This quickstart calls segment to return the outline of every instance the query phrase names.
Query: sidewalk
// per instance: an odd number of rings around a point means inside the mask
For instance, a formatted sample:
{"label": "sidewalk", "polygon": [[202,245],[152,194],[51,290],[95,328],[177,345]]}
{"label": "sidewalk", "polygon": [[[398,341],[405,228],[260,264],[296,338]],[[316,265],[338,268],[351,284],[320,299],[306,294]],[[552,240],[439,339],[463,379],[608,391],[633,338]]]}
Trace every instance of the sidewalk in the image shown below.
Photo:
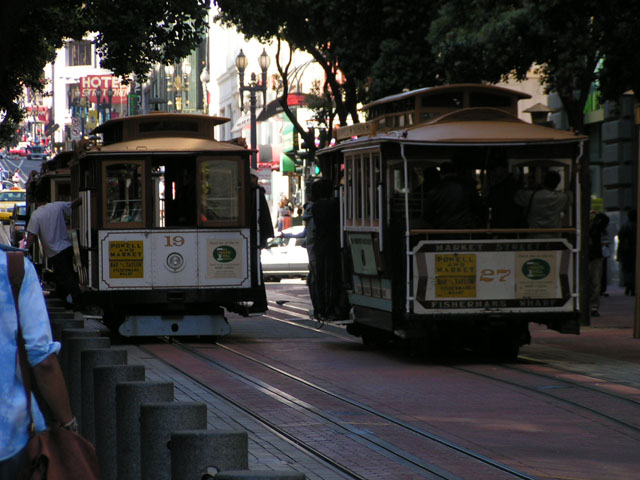
{"label": "sidewalk", "polygon": [[530,325],[532,340],[531,345],[523,346],[520,351],[523,356],[555,364],[561,367],[597,377],[625,383],[640,387],[640,368],[640,338],[633,338],[635,297],[625,296],[622,287],[609,286],[607,292],[609,296],[601,296],[600,317],[591,317],[591,325],[581,327],[581,335],[562,334],[535,324]]}

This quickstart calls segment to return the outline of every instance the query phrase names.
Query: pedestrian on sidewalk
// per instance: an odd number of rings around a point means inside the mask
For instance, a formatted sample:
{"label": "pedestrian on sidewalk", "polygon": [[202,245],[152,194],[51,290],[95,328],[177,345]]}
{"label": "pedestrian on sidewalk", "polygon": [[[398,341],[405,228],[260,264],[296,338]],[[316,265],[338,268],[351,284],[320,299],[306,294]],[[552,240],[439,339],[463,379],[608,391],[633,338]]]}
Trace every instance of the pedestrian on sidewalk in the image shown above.
{"label": "pedestrian on sidewalk", "polygon": [[45,255],[53,267],[56,286],[56,295],[64,301],[70,293],[72,300],[71,308],[75,311],[81,311],[84,307],[82,293],[79,287],[78,278],[73,266],[73,246],[67,228],[66,221],[70,216],[73,209],[81,204],[81,199],[77,199],[72,202],[49,202],[46,192],[39,190],[35,193],[36,209],[31,216],[26,229],[27,237],[26,249],[30,250],[37,237],[40,241]]}
{"label": "pedestrian on sidewalk", "polygon": [[[0,363],[0,395],[2,399],[0,403],[0,479],[17,479],[26,461],[26,446],[29,439],[28,426],[27,401],[21,375],[17,372],[19,365],[17,361],[17,319],[12,290],[7,271],[7,254],[1,253],[0,258]],[[20,325],[33,378],[42,398],[47,405],[54,419],[70,430],[77,431],[77,425],[71,411],[68,394],[56,355],[60,348],[60,342],[53,342],[48,315],[40,283],[32,263],[24,258],[24,276],[18,299],[18,309],[20,313]],[[45,419],[34,396],[31,402],[36,431],[45,430]]]}
{"label": "pedestrian on sidewalk", "polygon": [[625,295],[635,295],[635,278],[636,256],[637,220],[637,211],[633,209],[627,212],[627,221],[623,224],[618,233],[618,238],[617,261],[621,263],[621,268],[623,275],[623,282],[625,289]]}

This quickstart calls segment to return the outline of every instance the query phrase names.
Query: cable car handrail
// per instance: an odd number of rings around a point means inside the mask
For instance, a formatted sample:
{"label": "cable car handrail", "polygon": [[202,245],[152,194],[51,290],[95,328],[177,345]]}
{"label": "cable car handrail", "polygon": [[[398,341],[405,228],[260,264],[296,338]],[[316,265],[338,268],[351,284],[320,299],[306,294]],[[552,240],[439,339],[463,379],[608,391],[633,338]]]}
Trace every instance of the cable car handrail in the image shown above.
{"label": "cable car handrail", "polygon": [[575,233],[579,230],[574,227],[564,227],[560,228],[501,228],[493,229],[489,228],[471,229],[410,229],[410,235],[420,235],[453,234],[457,235],[464,234],[480,234],[503,233]]}

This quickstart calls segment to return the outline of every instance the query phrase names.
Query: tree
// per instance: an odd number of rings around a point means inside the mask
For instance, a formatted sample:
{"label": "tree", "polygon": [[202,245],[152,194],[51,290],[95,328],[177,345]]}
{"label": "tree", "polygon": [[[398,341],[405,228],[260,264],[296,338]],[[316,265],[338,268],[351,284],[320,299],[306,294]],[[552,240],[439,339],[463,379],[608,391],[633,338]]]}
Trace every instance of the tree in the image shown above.
{"label": "tree", "polygon": [[132,2],[105,0],[60,0],[53,2],[46,0],[4,0],[0,5],[0,29],[4,39],[0,53],[0,63],[2,70],[0,77],[0,110],[5,111],[5,118],[0,124],[0,143],[8,144],[23,114],[19,101],[24,87],[40,90],[44,87],[43,71],[47,63],[55,59],[57,49],[61,48],[67,39],[80,39],[92,31],[98,33],[94,41],[101,58],[101,66],[126,79],[132,73],[144,78],[155,63],[167,64],[186,55],[200,43],[206,32],[209,0],[139,0]]}
{"label": "tree", "polygon": [[640,99],[640,58],[637,54],[640,42],[635,32],[640,22],[640,6],[637,2],[588,0],[548,0],[541,2],[534,0],[445,0],[428,32],[442,72],[447,82],[472,81],[485,81],[493,83],[512,75],[522,80],[532,66],[536,64],[547,93],[556,92],[562,102],[571,126],[579,131],[583,130],[583,113],[593,82],[598,82],[603,99],[616,101],[627,90],[633,88]]}

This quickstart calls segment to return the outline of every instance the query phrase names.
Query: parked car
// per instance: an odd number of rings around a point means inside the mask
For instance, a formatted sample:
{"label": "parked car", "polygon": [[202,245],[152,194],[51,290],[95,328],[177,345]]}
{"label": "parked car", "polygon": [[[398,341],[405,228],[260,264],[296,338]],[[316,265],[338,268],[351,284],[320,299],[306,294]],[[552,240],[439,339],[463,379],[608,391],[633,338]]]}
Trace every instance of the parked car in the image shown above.
{"label": "parked car", "polygon": [[14,156],[27,157],[28,153],[26,149],[27,148],[18,147],[14,147],[16,148],[10,148],[8,153],[10,154],[8,155]]}
{"label": "parked car", "polygon": [[295,226],[284,230],[275,237],[269,240],[266,248],[261,251],[261,256],[262,268],[265,280],[275,280],[288,277],[306,277],[308,274],[308,255],[305,247],[304,226]]}
{"label": "parked car", "polygon": [[0,191],[0,221],[9,221],[15,205],[26,205],[26,190],[13,187],[8,190],[4,190]]}

